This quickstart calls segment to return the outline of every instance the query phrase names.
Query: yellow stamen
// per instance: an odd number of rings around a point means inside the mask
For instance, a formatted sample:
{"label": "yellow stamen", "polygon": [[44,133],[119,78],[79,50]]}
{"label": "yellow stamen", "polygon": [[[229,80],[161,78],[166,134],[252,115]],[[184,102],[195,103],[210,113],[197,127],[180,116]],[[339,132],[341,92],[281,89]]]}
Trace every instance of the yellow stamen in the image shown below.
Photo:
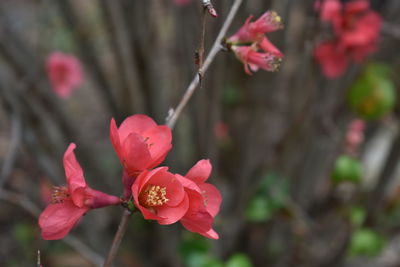
{"label": "yellow stamen", "polygon": [[62,187],[54,186],[53,189],[51,197],[51,202],[52,204],[63,203],[64,199],[68,198],[70,196],[67,187],[61,186]]}
{"label": "yellow stamen", "polygon": [[140,200],[141,204],[148,207],[159,206],[160,206],[168,202],[169,200],[166,196],[167,192],[165,187],[161,187],[157,185],[150,185],[141,193],[140,198]]}

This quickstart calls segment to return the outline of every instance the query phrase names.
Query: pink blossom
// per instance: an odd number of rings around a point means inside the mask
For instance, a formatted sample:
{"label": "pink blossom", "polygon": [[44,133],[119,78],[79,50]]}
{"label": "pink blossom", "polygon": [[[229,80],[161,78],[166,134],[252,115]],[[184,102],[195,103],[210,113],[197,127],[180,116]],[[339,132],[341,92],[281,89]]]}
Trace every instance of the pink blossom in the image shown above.
{"label": "pink blossom", "polygon": [[114,119],[111,120],[110,129],[110,138],[113,146],[124,168],[123,182],[124,184],[124,196],[128,196],[131,190],[131,186],[135,178],[144,170],[153,168],[159,165],[165,158],[167,154],[172,147],[171,141],[172,137],[171,131],[169,127],[162,125],[158,125],[148,116],[140,114],[136,114],[125,119],[118,129]]}
{"label": "pink blossom", "polygon": [[80,86],[83,80],[83,73],[81,64],[78,58],[72,55],[65,54],[60,52],[54,52],[47,57],[46,62],[46,69],[49,80],[52,87],[54,91],[59,97],[64,99],[69,97],[73,91],[77,89],[78,86]]}
{"label": "pink blossom", "polygon": [[365,122],[361,120],[357,119],[352,121],[347,132],[346,137],[346,151],[351,154],[356,154],[358,150],[360,145],[363,143],[364,139]]}
{"label": "pink blossom", "polygon": [[39,225],[41,229],[43,239],[52,240],[61,239],[66,236],[73,227],[84,214],[91,209],[99,208],[111,205],[115,205],[120,203],[120,199],[117,197],[109,195],[91,188],[86,184],[81,167],[77,161],[74,152],[76,145],[71,143],[64,155],[64,164],[67,186],[55,187],[52,196],[52,201],[40,215],[39,220]]}
{"label": "pink blossom", "polygon": [[253,22],[251,22],[253,17],[251,16],[247,19],[244,25],[233,35],[227,39],[228,46],[235,54],[238,59],[243,62],[246,74],[251,75],[251,71],[256,71],[261,68],[267,71],[276,71],[278,68],[283,57],[283,55],[269,40],[265,35],[265,34],[282,28],[281,19],[275,11],[267,11],[259,18]]}
{"label": "pink blossom", "polygon": [[184,177],[177,174],[176,176],[184,186],[189,198],[189,207],[187,212],[180,221],[184,227],[190,231],[198,233],[208,238],[217,239],[219,238],[218,234],[212,228],[214,218],[219,212],[222,199],[220,192],[216,187],[206,182],[210,175],[212,167],[209,160],[199,160],[188,172]]}
{"label": "pink blossom", "polygon": [[137,177],[132,186],[132,195],[134,199],[135,206],[141,211],[145,219],[156,220],[163,225],[175,223],[183,217],[189,208],[189,200],[182,184],[175,176],[175,175],[169,172],[167,167],[160,167],[150,171],[145,170]]}
{"label": "pink blossom", "polygon": [[249,16],[245,23],[235,34],[228,38],[228,43],[245,43],[258,41],[267,33],[275,31],[282,28],[281,19],[275,11],[267,11],[259,18],[255,22],[250,22],[254,16]]}
{"label": "pink blossom", "polygon": [[244,63],[245,72],[250,75],[252,74],[251,71],[256,71],[261,68],[267,71],[277,71],[281,62],[281,58],[272,53],[262,53],[255,51],[254,47],[246,46],[233,46],[232,49],[239,60]]}
{"label": "pink blossom", "polygon": [[354,61],[358,63],[362,62],[366,56],[375,50],[378,41],[380,28],[382,23],[382,19],[379,14],[369,8],[369,3],[365,0],[356,0],[342,4],[339,0],[326,0],[322,1],[318,1],[316,7],[319,12],[321,20],[332,25],[334,36],[331,40],[324,41],[315,48],[314,55],[318,63],[322,65],[322,70],[325,76],[329,78],[334,78],[338,77],[344,73],[350,61]]}

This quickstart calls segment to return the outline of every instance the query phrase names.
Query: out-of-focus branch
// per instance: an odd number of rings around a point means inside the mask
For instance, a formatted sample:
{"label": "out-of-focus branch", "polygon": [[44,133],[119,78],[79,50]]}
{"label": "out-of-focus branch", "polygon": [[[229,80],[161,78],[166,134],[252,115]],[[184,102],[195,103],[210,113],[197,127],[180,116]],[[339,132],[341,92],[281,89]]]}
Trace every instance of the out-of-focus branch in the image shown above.
{"label": "out-of-focus branch", "polygon": [[71,29],[74,35],[75,40],[78,44],[80,55],[85,62],[87,66],[91,68],[95,81],[97,85],[96,87],[99,91],[105,103],[114,116],[118,117],[119,113],[112,94],[111,93],[111,87],[101,67],[100,61],[99,61],[94,52],[93,47],[88,39],[88,35],[85,31],[85,27],[80,23],[80,20],[76,14],[72,5],[70,1],[64,0],[59,1],[54,1],[54,3],[58,5],[61,12],[64,16],[65,20],[67,24]]}
{"label": "out-of-focus branch", "polygon": [[9,149],[6,155],[6,159],[5,159],[1,170],[0,177],[0,188],[2,187],[7,180],[12,171],[16,158],[18,149],[20,145],[22,133],[21,134],[22,128],[22,124],[19,115],[14,114],[12,117],[11,122],[11,131],[10,136],[11,140],[9,145]]}
{"label": "out-of-focus branch", "polygon": [[388,35],[396,39],[400,39],[400,25],[394,25],[386,22],[382,24],[381,31],[384,34]]}
{"label": "out-of-focus branch", "polygon": [[[218,53],[222,48],[221,43],[226,34],[228,29],[232,22],[243,0],[235,0],[227,17],[213,45],[204,62],[204,64],[199,71],[204,75],[207,70],[215,58]],[[197,73],[186,90],[183,96],[175,110],[168,116],[167,120],[167,124],[172,130],[175,125],[178,118],[189,101],[191,97],[197,88],[199,84],[200,80]]]}
{"label": "out-of-focus branch", "polygon": [[367,210],[368,210],[367,219],[367,223],[374,224],[377,217],[379,211],[380,211],[384,201],[387,187],[390,183],[395,177],[395,173],[400,157],[400,134],[398,134],[395,140],[385,161],[385,164],[380,174],[377,185],[373,191],[370,197]]}
{"label": "out-of-focus branch", "polygon": [[[131,42],[129,33],[124,18],[123,10],[119,1],[109,0],[101,0],[100,3],[102,7],[106,20],[111,36],[111,41],[121,76],[122,81],[124,84],[124,93],[122,96],[121,101],[123,102],[127,112],[140,113],[144,112],[144,100],[142,91],[140,90],[138,81],[140,80],[137,68],[133,61],[134,56],[133,51],[130,46]],[[133,110],[128,110],[128,108],[133,108]],[[134,105],[132,107],[131,100]]]}
{"label": "out-of-focus branch", "polygon": [[[35,205],[33,201],[22,195],[0,188],[0,200],[8,202],[18,206],[30,214],[33,218],[38,218],[40,214],[40,209]],[[63,241],[86,259],[96,266],[101,266],[103,259],[99,254],[95,252],[85,244],[77,238],[71,235],[69,235],[60,241]]]}

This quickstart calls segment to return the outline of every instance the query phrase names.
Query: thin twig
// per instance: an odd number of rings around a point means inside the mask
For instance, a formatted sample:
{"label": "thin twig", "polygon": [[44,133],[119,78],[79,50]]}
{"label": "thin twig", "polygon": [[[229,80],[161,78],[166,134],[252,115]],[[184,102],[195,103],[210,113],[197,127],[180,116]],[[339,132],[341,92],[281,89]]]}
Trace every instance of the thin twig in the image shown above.
{"label": "thin twig", "polygon": [[105,261],[103,267],[110,267],[118,251],[120,244],[125,233],[127,229],[129,219],[132,213],[129,210],[125,209],[121,219],[121,221],[118,227],[118,229],[114,237],[112,244]]}
{"label": "thin twig", "polygon": [[[33,201],[24,196],[20,194],[14,193],[4,189],[0,188],[0,199],[13,204],[20,207],[24,210],[28,212],[33,218],[38,218],[40,214],[40,209],[35,205]],[[87,260],[96,266],[101,266],[103,261],[103,257],[94,251],[76,237],[70,235],[61,240],[68,245],[81,255]]]}
{"label": "thin twig", "polygon": [[[213,45],[204,62],[204,64],[200,71],[203,75],[207,70],[215,58],[218,53],[222,48],[221,43],[226,34],[228,29],[232,22],[234,17],[236,14],[243,0],[235,0],[227,17]],[[178,118],[187,104],[199,84],[199,76],[197,73],[186,90],[183,96],[178,105],[171,115],[167,120],[167,124],[172,130],[175,125]]]}
{"label": "thin twig", "polygon": [[22,124],[19,115],[14,114],[11,121],[11,130],[10,137],[11,139],[6,159],[5,159],[1,170],[0,177],[0,187],[2,187],[11,173],[12,170],[18,153],[17,153],[21,140],[22,132],[21,134],[22,128]]}

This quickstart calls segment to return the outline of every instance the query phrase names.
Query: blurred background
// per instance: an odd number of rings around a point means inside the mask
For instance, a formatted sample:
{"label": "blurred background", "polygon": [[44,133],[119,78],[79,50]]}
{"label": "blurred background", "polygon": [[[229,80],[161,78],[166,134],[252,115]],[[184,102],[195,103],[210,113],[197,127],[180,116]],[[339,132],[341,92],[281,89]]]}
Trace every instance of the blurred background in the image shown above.
{"label": "blurred background", "polygon": [[[377,50],[360,64],[350,66],[338,79],[326,79],[313,57],[313,50],[320,41],[332,35],[331,29],[321,22],[314,8],[315,0],[248,0],[242,4],[227,37],[236,32],[250,14],[258,17],[268,9],[277,11],[284,23],[284,29],[267,35],[285,56],[279,72],[259,71],[251,76],[245,73],[241,64],[230,51],[220,52],[205,76],[203,87],[196,92],[178,121],[173,133],[173,148],[164,164],[170,166],[171,171],[184,174],[200,159],[209,158],[214,166],[210,181],[221,190],[223,197],[222,209],[214,224],[220,240],[210,240],[184,230],[181,225],[159,226],[156,222],[143,220],[140,214],[134,213],[114,266],[148,266],[233,267],[266,266],[282,267],[369,266],[379,267],[400,266],[400,173],[398,169],[400,150],[398,89],[400,84],[400,0],[374,0],[369,3],[383,18]],[[171,0],[1,0],[0,6],[0,266],[34,266],[39,249],[43,266],[101,266],[121,217],[122,207],[110,207],[89,212],[64,240],[42,241],[36,218],[44,208],[52,185],[65,185],[62,156],[71,141],[77,144],[76,154],[90,186],[113,195],[122,195],[121,167],[109,139],[109,123],[113,116],[119,124],[127,116],[137,113],[147,114],[161,124],[165,122],[169,109],[175,107],[197,70],[194,55],[199,43],[201,12],[200,1],[193,0],[183,5]],[[74,55],[83,63],[84,83],[68,98],[60,98],[54,93],[46,72],[46,58],[55,51]],[[218,18],[207,18],[205,47],[208,52],[232,4],[233,0],[215,0],[214,5],[219,14]]]}

